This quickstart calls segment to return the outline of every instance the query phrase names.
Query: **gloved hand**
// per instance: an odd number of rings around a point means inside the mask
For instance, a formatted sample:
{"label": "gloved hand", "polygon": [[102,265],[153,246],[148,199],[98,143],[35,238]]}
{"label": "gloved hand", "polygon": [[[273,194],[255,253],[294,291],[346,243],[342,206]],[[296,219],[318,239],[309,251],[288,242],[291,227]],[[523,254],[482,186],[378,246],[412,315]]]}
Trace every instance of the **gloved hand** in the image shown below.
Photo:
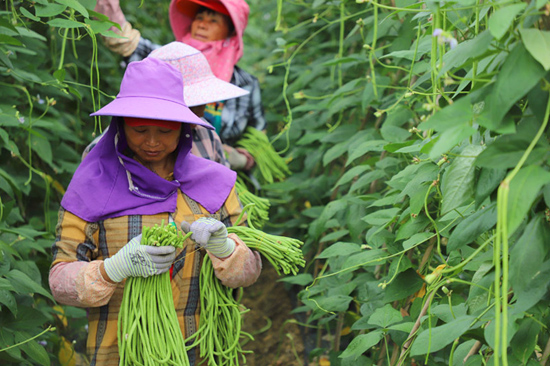
{"label": "gloved hand", "polygon": [[232,254],[235,249],[235,241],[229,238],[226,226],[221,221],[208,217],[202,217],[191,224],[185,221],[182,221],[181,228],[185,233],[192,231],[191,239],[195,241],[199,245],[210,252],[212,254],[219,258],[225,258]]}
{"label": "gloved hand", "polygon": [[104,268],[110,279],[116,282],[120,282],[127,277],[147,277],[160,274],[168,271],[175,259],[175,247],[171,246],[152,246],[140,244],[142,235],[140,234],[132,239],[113,256],[104,260]]}
{"label": "gloved hand", "polygon": [[231,166],[231,169],[236,170],[242,170],[246,167],[247,163],[247,155],[243,154],[236,149],[230,146],[226,145],[223,146],[223,147],[226,154],[226,157],[229,162]]}
{"label": "gloved hand", "polygon": [[236,148],[236,150],[247,158],[247,162],[244,167],[243,170],[248,171],[254,167],[255,163],[254,157],[246,150],[246,149],[238,147],[240,148]]}

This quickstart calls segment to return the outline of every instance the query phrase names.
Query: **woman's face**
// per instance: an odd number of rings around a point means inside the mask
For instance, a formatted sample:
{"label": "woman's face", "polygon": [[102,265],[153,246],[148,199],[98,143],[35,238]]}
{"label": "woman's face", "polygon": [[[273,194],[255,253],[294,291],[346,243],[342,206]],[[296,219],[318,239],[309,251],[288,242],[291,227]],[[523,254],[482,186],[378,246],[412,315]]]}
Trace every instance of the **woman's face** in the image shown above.
{"label": "woman's face", "polygon": [[155,126],[137,126],[133,127],[124,123],[124,130],[129,148],[135,153],[142,162],[153,163],[161,163],[168,159],[169,155],[175,151],[178,145],[181,133],[181,128],[175,130],[163,127]]}
{"label": "woman's face", "polygon": [[210,12],[203,11],[196,15],[191,25],[191,38],[204,42],[223,40],[229,36],[229,26],[227,18],[222,14],[214,11]]}

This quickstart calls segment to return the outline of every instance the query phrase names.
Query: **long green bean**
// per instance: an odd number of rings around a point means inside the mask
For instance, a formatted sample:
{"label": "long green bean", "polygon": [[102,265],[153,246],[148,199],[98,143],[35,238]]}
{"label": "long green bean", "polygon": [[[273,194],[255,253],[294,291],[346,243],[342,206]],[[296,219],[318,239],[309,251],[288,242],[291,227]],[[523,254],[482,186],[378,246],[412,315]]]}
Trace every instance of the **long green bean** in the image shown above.
{"label": "long green bean", "polygon": [[[145,278],[141,277],[131,277],[127,279],[125,286],[119,314],[117,331],[120,361],[118,366],[153,366],[161,364],[169,364],[177,366],[184,366],[189,365],[184,339],[179,324],[173,301],[173,297],[169,271],[162,274]],[[159,246],[172,245],[182,249],[184,241],[193,233],[184,235],[173,225],[164,225],[164,220],[160,226],[143,227],[141,244]]]}

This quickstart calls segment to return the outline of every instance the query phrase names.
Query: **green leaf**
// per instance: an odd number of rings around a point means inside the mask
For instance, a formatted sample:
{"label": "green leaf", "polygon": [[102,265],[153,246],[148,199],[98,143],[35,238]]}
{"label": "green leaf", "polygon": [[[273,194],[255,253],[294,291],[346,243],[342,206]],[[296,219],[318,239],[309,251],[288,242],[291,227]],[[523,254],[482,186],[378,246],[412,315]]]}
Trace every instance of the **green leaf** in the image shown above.
{"label": "green leaf", "polygon": [[[32,340],[21,344],[20,348],[33,360],[40,365],[49,366],[51,363],[49,356],[44,347],[39,344],[36,340]],[[20,343],[32,338],[28,333],[24,332],[15,332],[15,342]]]}
{"label": "green leaf", "polygon": [[[475,194],[476,208],[483,203],[483,202],[499,185],[505,177],[507,172],[505,169],[482,168],[477,181]],[[478,155],[478,159],[484,153],[487,149]],[[477,164],[477,158],[476,160],[476,166]]]}
{"label": "green leaf", "polygon": [[8,35],[2,34],[0,34],[0,44],[5,44],[17,46],[22,46],[23,44],[17,39]]}
{"label": "green leaf", "polygon": [[532,57],[540,63],[547,72],[550,68],[550,32],[537,29],[533,28],[526,29],[520,28],[519,31],[523,42],[525,47]]}
{"label": "green leaf", "polygon": [[401,331],[401,332],[410,333],[412,330],[414,326],[414,323],[412,322],[405,322],[407,323],[402,323],[390,326],[389,328],[388,326],[388,330]]}
{"label": "green leaf", "polygon": [[[471,339],[459,344],[454,353],[453,360],[453,364],[456,365],[460,365],[467,366],[468,364],[464,364],[464,360],[469,353],[472,348],[477,341],[476,339]],[[469,361],[473,358],[469,357],[468,361]],[[480,361],[479,366],[481,366],[482,365]]]}
{"label": "green leaf", "polygon": [[[480,153],[475,162],[476,166],[493,169],[506,169],[515,167],[520,160],[530,143],[531,142],[521,136],[515,135],[505,135],[499,137],[482,152]],[[527,163],[531,163],[539,161],[543,157],[547,150],[545,146],[537,145],[528,158]]]}
{"label": "green leaf", "polygon": [[482,234],[489,230],[496,225],[497,217],[496,204],[493,204],[488,207],[480,209],[459,223],[454,229],[449,238],[447,246],[449,252],[452,251],[457,250],[472,242]]}
{"label": "green leaf", "polygon": [[422,233],[417,233],[407,240],[403,242],[403,248],[404,250],[408,250],[418,245],[419,244],[424,242],[435,236],[435,234],[430,232],[420,232]]}
{"label": "green leaf", "polygon": [[383,124],[380,130],[382,136],[386,141],[391,142],[403,142],[409,138],[411,134],[408,130],[392,125],[387,124]]}
{"label": "green leaf", "polygon": [[50,165],[53,163],[53,158],[52,149],[50,143],[47,139],[31,136],[31,144],[32,148],[41,159]]}
{"label": "green leaf", "polygon": [[65,11],[67,7],[64,5],[50,3],[50,4],[45,5],[39,4],[35,5],[35,15],[39,17],[53,17],[60,14]]}
{"label": "green leaf", "polygon": [[347,152],[348,148],[348,142],[343,142],[337,144],[333,146],[329,149],[326,152],[323,156],[323,166],[326,166],[336,159],[340,157],[345,153]]}
{"label": "green leaf", "polygon": [[409,193],[410,199],[410,214],[418,215],[425,205],[426,198],[429,188],[430,190],[431,183],[427,184],[421,184],[413,193]]}
{"label": "green leaf", "polygon": [[504,117],[516,102],[527,94],[541,79],[545,73],[544,68],[526,50],[522,44],[518,44],[511,52],[504,63],[498,74],[496,82],[485,102],[485,106],[483,111],[476,121],[481,125],[486,128],[496,132],[501,132],[505,126],[502,122]]}
{"label": "green leaf", "polygon": [[40,20],[40,18],[31,13],[26,9],[22,7],[20,7],[19,10],[23,16],[24,16],[36,22],[39,22]]}
{"label": "green leaf", "polygon": [[89,14],[85,7],[76,0],[55,0],[57,3],[68,6],[68,7],[72,8],[82,15],[86,18],[89,18]]}
{"label": "green leaf", "polygon": [[18,270],[11,270],[6,276],[18,293],[37,293],[42,295],[54,301],[55,301],[50,293],[44,289],[41,285],[35,282],[24,273]]}
{"label": "green leaf", "polygon": [[520,238],[518,239],[511,252],[510,259],[510,268],[509,272],[511,285],[520,303],[519,307],[516,311],[526,310],[537,303],[547,292],[548,277],[543,274],[545,266],[544,261],[548,254],[548,250],[547,244],[550,240],[550,231],[543,215],[539,214],[528,223]]}
{"label": "green leaf", "polygon": [[[518,326],[515,320],[519,317],[523,317],[523,315],[515,315],[509,313],[507,321],[507,335],[506,346],[503,348],[506,350],[510,344],[511,339],[513,338],[518,329]],[[495,321],[493,320],[488,323],[487,327],[485,327],[484,332],[485,339],[489,347],[494,349],[495,343]],[[503,324],[505,320],[501,320],[501,324]],[[500,342],[503,341],[501,336]],[[502,349],[499,351],[502,352]]]}
{"label": "green leaf", "polygon": [[459,125],[463,125],[470,122],[474,117],[472,105],[469,97],[464,97],[455,101],[451,104],[433,114],[426,121],[421,123],[418,128],[422,130],[426,130],[433,129],[439,131],[443,131],[454,128]]}
{"label": "green leaf", "polygon": [[[14,335],[12,330],[8,329],[5,327],[0,327],[0,344],[2,349],[7,347],[16,343]],[[5,352],[10,356],[18,360],[23,361],[21,355],[21,351],[20,347],[12,347],[3,352]]]}
{"label": "green leaf", "polygon": [[339,256],[347,256],[361,251],[361,246],[355,243],[342,242],[338,242],[331,245],[327,248],[322,251],[316,258],[319,259],[329,258]]}
{"label": "green leaf", "polygon": [[444,303],[433,307],[432,306],[431,313],[443,321],[443,322],[448,323],[454,321],[454,319],[467,315],[468,310],[467,306],[463,303],[456,305],[451,306],[447,303]]}
{"label": "green leaf", "polygon": [[[429,155],[430,159],[434,160],[439,158],[443,154],[448,152],[460,143],[467,139],[475,133],[476,133],[476,129],[472,127],[467,123],[463,123],[450,128],[441,133],[438,137],[436,142],[431,147],[429,151]],[[428,152],[423,149],[421,150],[424,152]]]}
{"label": "green leaf", "polygon": [[509,191],[507,212],[508,216],[508,235],[512,235],[520,225],[524,218],[528,217],[528,212],[541,190],[542,186],[550,182],[550,173],[539,166],[535,165],[531,165],[521,169],[509,185]]}
{"label": "green leaf", "polygon": [[115,38],[119,38],[120,39],[125,37],[116,33],[109,28],[116,26],[121,27],[117,24],[109,21],[101,21],[89,19],[85,19],[85,23],[89,25],[94,33],[98,33],[104,36]]}
{"label": "green leaf", "polygon": [[7,290],[4,290],[0,289],[0,305],[6,306],[16,318],[17,314],[17,309],[18,311],[17,304],[15,298],[11,292]]}
{"label": "green leaf", "polygon": [[512,353],[520,360],[522,364],[526,365],[534,351],[537,344],[538,333],[541,331],[542,327],[540,323],[531,318],[521,319],[519,328],[511,342]]}
{"label": "green leaf", "polygon": [[352,168],[346,171],[340,178],[336,183],[332,189],[336,189],[335,188],[348,183],[353,179],[359,176],[366,171],[371,169],[372,168],[368,165],[360,165]]}
{"label": "green leaf", "polygon": [[352,192],[358,191],[368,186],[373,182],[386,176],[385,172],[381,170],[374,170],[363,175],[356,181],[352,184],[350,188],[349,193],[354,193]]}
{"label": "green leaf", "polygon": [[377,330],[369,333],[359,335],[353,339],[344,351],[339,357],[340,358],[354,357],[356,359],[365,352],[380,342],[384,334],[381,330]]}
{"label": "green leaf", "polygon": [[396,241],[400,240],[407,239],[413,236],[414,234],[423,232],[429,222],[425,216],[419,216],[415,218],[411,216],[405,223],[400,225],[397,231],[396,237],[395,239]]}
{"label": "green leaf", "polygon": [[408,269],[407,271],[399,273],[395,279],[385,288],[384,298],[384,302],[387,303],[392,302],[397,300],[401,300],[415,293],[421,289],[424,283],[424,282],[414,269]]}
{"label": "green leaf", "polygon": [[453,69],[462,66],[468,61],[482,56],[490,47],[493,38],[489,31],[487,30],[478,34],[475,38],[461,42],[453,49],[446,53],[443,58],[443,68],[440,70],[439,75],[443,75]]}
{"label": "green leaf", "polygon": [[349,234],[349,230],[345,229],[343,229],[333,232],[332,232],[322,237],[319,241],[320,243],[323,242],[328,242],[337,240]]}
{"label": "green leaf", "polygon": [[402,193],[403,195],[407,195],[412,198],[418,191],[422,191],[425,195],[426,190],[422,187],[423,183],[428,182],[432,182],[437,179],[437,175],[439,170],[438,166],[434,163],[430,162],[426,162],[419,165],[416,171],[406,175],[406,186],[403,188]]}
{"label": "green leaf", "polygon": [[353,146],[354,149],[348,150],[348,159],[345,166],[347,166],[357,159],[357,158],[365,156],[368,152],[381,152],[384,150],[384,146],[387,142],[383,140],[368,140],[363,142],[357,146]]}
{"label": "green leaf", "polygon": [[362,220],[372,225],[379,226],[385,225],[395,219],[401,210],[400,208],[393,208],[386,209],[378,210],[374,212],[363,217]]}
{"label": "green leaf", "polygon": [[445,171],[442,178],[441,187],[442,197],[441,216],[459,207],[463,204],[473,199],[475,171],[474,161],[477,156],[484,148],[476,145],[467,145],[462,151],[460,156],[453,160],[450,165]]}
{"label": "green leaf", "polygon": [[347,311],[350,302],[354,299],[352,297],[343,295],[337,295],[335,296],[330,296],[326,297],[324,296],[317,299],[318,305],[323,309],[327,311],[342,312]]}
{"label": "green leaf", "polygon": [[392,307],[390,304],[386,304],[384,307],[376,309],[374,313],[370,317],[368,322],[371,324],[380,326],[382,328],[386,328],[391,325],[402,321],[403,318],[400,312]]}
{"label": "green leaf", "polygon": [[66,70],[64,69],[57,69],[53,74],[53,75],[58,81],[62,83],[65,79],[66,74]]}
{"label": "green leaf", "polygon": [[386,261],[383,258],[387,257],[387,255],[383,250],[377,249],[372,249],[352,254],[348,258],[344,263],[343,268],[348,269],[355,269],[362,266],[373,266],[382,264]]}
{"label": "green leaf", "polygon": [[278,282],[283,282],[295,285],[304,286],[311,284],[313,281],[313,277],[311,274],[307,273],[303,273],[294,276],[290,276],[279,279],[278,278]]}
{"label": "green leaf", "polygon": [[84,24],[76,21],[65,19],[61,19],[57,18],[49,21],[46,23],[53,27],[66,28],[72,29],[73,28],[80,28],[85,26]]}
{"label": "green leaf", "polygon": [[475,318],[471,316],[463,316],[449,323],[432,328],[426,329],[419,334],[417,338],[413,343],[411,349],[411,356],[423,355],[424,354],[436,352],[448,345],[467,331]]}
{"label": "green leaf", "polygon": [[494,12],[489,19],[488,23],[489,29],[491,33],[495,39],[500,40],[508,30],[512,24],[515,18],[527,5],[526,3],[520,3],[506,6]]}

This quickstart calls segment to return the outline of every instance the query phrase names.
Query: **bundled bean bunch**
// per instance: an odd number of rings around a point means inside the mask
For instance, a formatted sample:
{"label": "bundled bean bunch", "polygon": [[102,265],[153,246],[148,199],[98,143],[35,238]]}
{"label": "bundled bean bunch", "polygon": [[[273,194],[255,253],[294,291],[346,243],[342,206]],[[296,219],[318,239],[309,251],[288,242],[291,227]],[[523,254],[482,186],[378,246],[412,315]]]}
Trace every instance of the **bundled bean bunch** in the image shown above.
{"label": "bundled bean bunch", "polygon": [[[247,337],[253,340],[252,335],[242,331],[242,314],[249,310],[241,310],[240,304],[233,296],[232,289],[222,285],[215,276],[210,258],[206,256],[203,262],[200,277],[200,290],[201,314],[198,331],[187,339],[188,349],[196,346],[200,346],[200,356],[206,360],[209,366],[228,366],[239,365],[239,356],[243,357],[243,363],[247,363],[244,355],[247,351],[242,350],[239,342],[241,338]],[[236,233],[249,248],[259,251],[275,268],[279,275],[292,273],[296,274],[299,266],[303,267],[305,263],[301,249],[302,242],[295,239],[267,234],[254,228],[239,226],[227,227],[229,233]]]}
{"label": "bundled bean bunch", "polygon": [[243,363],[247,363],[244,354],[252,351],[244,351],[240,344],[241,337],[247,337],[253,340],[252,335],[241,330],[242,324],[242,313],[249,310],[241,310],[240,304],[233,296],[232,289],[223,285],[215,276],[212,263],[209,257],[205,256],[201,269],[200,278],[200,293],[201,313],[198,331],[186,339],[188,349],[198,346],[200,357],[204,359],[208,365],[227,366],[239,365],[239,356],[243,357]]}
{"label": "bundled bean bunch", "polygon": [[263,179],[268,183],[272,183],[276,180],[282,180],[290,175],[290,171],[284,159],[276,152],[268,138],[264,133],[252,127],[248,127],[240,140],[238,141],[237,146],[244,148],[253,156]]}
{"label": "bundled bean bunch", "polygon": [[301,248],[304,243],[297,239],[280,236],[272,235],[250,227],[238,226],[227,227],[229,233],[234,233],[251,249],[256,250],[270,262],[276,270],[279,275],[283,274],[287,275],[291,273],[296,276],[300,267],[305,267],[305,260]]}
{"label": "bundled bean bunch", "polygon": [[248,207],[248,224],[255,228],[261,229],[269,219],[269,212],[270,204],[268,199],[260,197],[256,195],[251,192],[246,188],[245,184],[238,180],[235,185],[240,200],[243,206]]}
{"label": "bundled bean bunch", "polygon": [[[118,341],[120,360],[119,365],[132,365],[155,366],[161,364],[183,366],[189,365],[183,335],[180,329],[174,305],[169,271],[165,273],[145,278],[141,277],[129,277],[126,282],[118,320]],[[143,228],[141,244],[159,246],[172,245],[178,248],[182,248],[184,242],[191,233],[184,235],[173,225],[164,225],[164,220],[160,226],[148,227]]]}

